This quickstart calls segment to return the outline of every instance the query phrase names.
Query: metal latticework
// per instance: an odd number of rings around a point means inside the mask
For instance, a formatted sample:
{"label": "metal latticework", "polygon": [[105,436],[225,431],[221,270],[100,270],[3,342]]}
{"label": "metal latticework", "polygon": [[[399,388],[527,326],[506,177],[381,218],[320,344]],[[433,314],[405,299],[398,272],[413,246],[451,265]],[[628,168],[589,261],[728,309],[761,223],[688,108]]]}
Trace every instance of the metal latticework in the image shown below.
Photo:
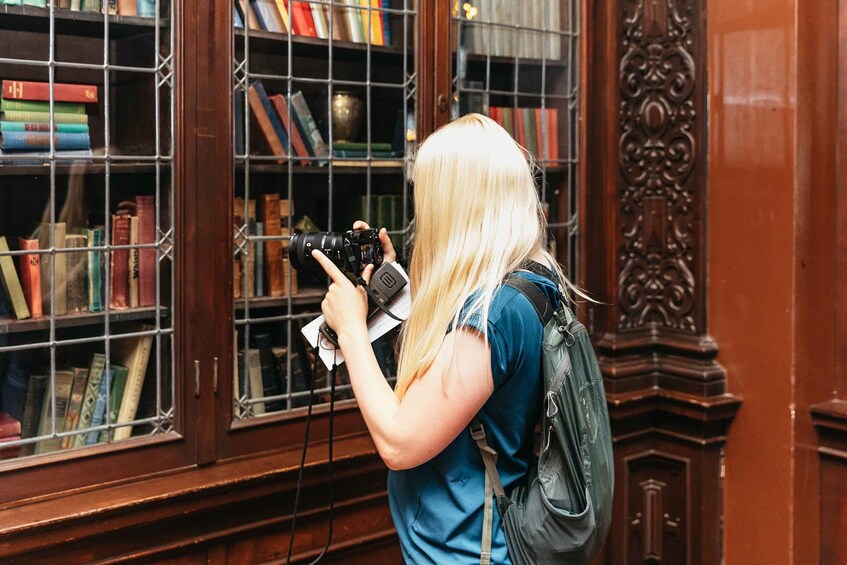
{"label": "metal latticework", "polygon": [[[328,373],[301,336],[302,327],[318,315],[327,284],[324,275],[293,270],[287,260],[288,238],[298,232],[351,230],[353,221],[361,218],[374,227],[387,227],[397,246],[403,246],[411,213],[409,187],[404,174],[414,140],[417,92],[416,37],[418,7],[416,0],[326,1],[235,2],[234,25],[233,95],[235,174],[233,227],[234,315],[233,419],[240,420],[306,407],[313,370],[316,381],[313,404],[329,401]],[[388,337],[374,346],[387,378],[392,379],[396,371],[392,343]],[[352,399],[352,393],[343,364],[336,378],[336,400]]]}
{"label": "metal latticework", "polygon": [[0,156],[0,233],[7,245],[0,248],[3,288],[0,292],[0,380],[4,423],[19,421],[20,431],[1,438],[0,459],[51,452],[172,431],[174,423],[174,359],[172,314],[174,290],[174,183],[172,171],[174,139],[174,35],[171,30],[173,2],[163,0],[140,1],[129,13],[106,1],[106,15],[89,3],[42,2],[43,7],[0,5],[0,77],[3,81],[2,149]]}
{"label": "metal latticework", "polygon": [[518,143],[533,155],[540,194],[546,207],[551,235],[551,246],[573,282],[578,279],[578,230],[579,102],[579,79],[580,3],[576,0],[527,0],[523,2],[502,2],[498,0],[453,1],[453,118],[472,112],[488,115],[506,129]]}

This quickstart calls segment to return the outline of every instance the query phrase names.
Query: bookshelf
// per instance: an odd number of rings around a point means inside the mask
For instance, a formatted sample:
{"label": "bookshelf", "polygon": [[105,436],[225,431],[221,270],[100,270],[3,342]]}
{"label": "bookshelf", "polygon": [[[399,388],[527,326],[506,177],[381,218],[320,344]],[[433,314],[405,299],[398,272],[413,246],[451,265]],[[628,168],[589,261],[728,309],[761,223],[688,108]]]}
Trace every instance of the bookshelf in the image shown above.
{"label": "bookshelf", "polygon": [[[91,155],[6,156],[0,167],[0,234],[12,244],[0,259],[10,259],[19,278],[21,257],[34,253],[51,265],[51,258],[98,251],[111,259],[100,272],[101,286],[115,275],[111,256],[145,250],[155,252],[155,301],[137,307],[104,309],[17,319],[13,312],[0,314],[0,386],[8,385],[10,365],[26,380],[42,376],[41,406],[60,411],[65,401],[51,391],[67,386],[66,370],[91,368],[98,353],[111,365],[120,365],[134,342],[151,342],[136,415],[127,421],[104,410],[101,425],[54,429],[0,444],[0,523],[0,560],[14,560],[22,552],[77,562],[105,560],[134,548],[143,559],[163,561],[178,544],[170,532],[197,532],[193,517],[210,529],[240,528],[236,520],[274,520],[290,498],[304,430],[309,362],[298,328],[319,313],[327,281],[283,266],[280,292],[273,294],[267,268],[255,268],[259,248],[267,261],[268,243],[278,244],[283,257],[291,229],[347,230],[357,218],[389,229],[396,246],[405,247],[413,214],[412,189],[406,175],[415,144],[442,123],[483,100],[485,113],[496,106],[557,108],[558,155],[542,155],[538,172],[560,255],[571,261],[576,210],[578,66],[571,49],[578,35],[560,26],[561,57],[509,56],[457,48],[457,27],[484,27],[483,19],[460,21],[451,0],[317,1],[287,3],[344,15],[377,11],[385,45],[355,39],[349,29],[325,36],[236,26],[234,1],[157,0],[155,18],[0,4],[0,80],[94,85],[99,100],[87,106]],[[346,494],[368,504],[366,511],[347,500],[341,537],[386,509],[378,496],[385,474],[371,447],[342,369],[336,391],[336,432]],[[115,243],[113,215],[138,197],[152,199],[156,222],[152,242]],[[49,242],[35,252],[17,248],[18,237],[33,238],[46,213],[51,234],[64,220],[66,235],[101,224],[103,241],[83,251]],[[276,154],[254,112],[249,87],[259,80],[276,113],[275,99],[289,108]],[[328,385],[325,371],[318,373],[310,461],[322,469],[328,429]],[[290,111],[299,92],[327,149],[321,154],[292,140],[301,116]],[[358,131],[338,139],[344,124],[333,127],[333,96],[345,91],[360,110]],[[105,441],[29,454],[39,445],[92,434]],[[390,336],[376,346],[385,376],[392,380],[396,370]],[[277,197],[279,232],[267,234],[265,197]],[[113,507],[126,516],[115,531],[101,532],[99,519]],[[61,504],[70,493],[98,501],[87,513]],[[250,349],[258,351],[259,377],[250,391]],[[16,523],[21,506],[44,528]],[[251,562],[279,559],[279,548],[244,559]],[[429,42],[447,46],[448,61],[439,63]],[[437,102],[441,84],[457,110]],[[50,532],[72,539],[82,540],[72,548]],[[155,528],[164,514],[175,528]],[[527,22],[512,31],[536,33]],[[274,369],[263,376],[262,363]],[[256,200],[251,222],[249,201]]]}

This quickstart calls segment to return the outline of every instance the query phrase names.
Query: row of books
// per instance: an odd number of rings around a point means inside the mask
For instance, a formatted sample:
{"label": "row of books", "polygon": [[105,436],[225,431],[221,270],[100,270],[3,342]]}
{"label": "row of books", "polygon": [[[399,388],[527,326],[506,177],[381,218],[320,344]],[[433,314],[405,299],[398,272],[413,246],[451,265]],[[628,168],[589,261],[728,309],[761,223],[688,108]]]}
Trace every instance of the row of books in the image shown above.
{"label": "row of books", "polygon": [[[239,259],[234,261],[234,298],[241,298],[246,287],[248,297],[270,296],[275,297],[285,296],[290,282],[292,294],[297,293],[297,278],[292,276],[288,258],[288,239],[293,232],[288,223],[289,214],[293,212],[293,203],[287,199],[280,199],[279,194],[263,194],[259,202],[262,204],[259,217],[263,221],[257,221],[256,199],[251,199],[247,203],[241,196],[235,199],[234,223],[236,247],[239,251]],[[256,241],[245,237],[245,224],[251,237],[271,237],[276,238]]]}
{"label": "row of books", "polygon": [[[282,93],[268,96],[261,81],[252,81],[247,94],[249,106],[262,135],[262,139],[271,155],[280,156],[279,163],[286,162],[289,147],[299,159],[299,165],[310,165],[314,159],[318,164],[324,164],[330,151],[319,130],[304,96],[301,90],[293,93],[289,101]],[[244,133],[243,91],[237,90],[234,95],[235,137],[235,150],[238,155],[245,154]]]}
{"label": "row of books", "polygon": [[[559,160],[558,115],[558,108],[514,107],[500,107],[490,106],[489,111],[489,116],[500,125],[523,147],[542,160]],[[544,133],[544,126],[546,126],[546,139]]]}
{"label": "row of books", "polygon": [[[110,254],[109,305],[112,310],[152,306],[156,304],[156,250],[153,246],[112,249],[108,254],[104,249],[104,226],[96,226],[83,230],[73,230],[81,233],[68,233],[65,222],[56,222],[51,226],[48,222],[40,225],[37,239],[18,238],[18,250],[37,251],[50,249],[52,230],[55,253],[29,253],[18,255],[20,272],[16,271],[13,256],[1,253],[11,251],[6,236],[0,237],[0,282],[10,303],[12,312],[17,319],[38,318],[52,311],[57,316],[86,312],[98,312],[103,310],[106,257]],[[144,195],[123,203],[111,220],[111,246],[141,246],[155,243],[155,204],[152,196]],[[54,284],[51,290],[51,276]]]}
{"label": "row of books", "polygon": [[97,87],[93,85],[83,85],[54,83],[52,111],[53,128],[50,132],[51,111],[49,82],[31,82],[3,80],[0,101],[0,152],[5,156],[31,156],[42,157],[49,154],[52,139],[56,156],[83,156],[91,154],[91,146],[88,109],[97,102]]}
{"label": "row of books", "polygon": [[[495,56],[558,60],[562,58],[560,32],[564,29],[561,20],[560,0],[525,0],[521,2],[510,0],[475,0],[473,4],[475,9],[474,16],[462,22],[463,36],[462,44],[468,53]],[[462,16],[468,18],[467,10]]]}
{"label": "row of books", "polygon": [[[105,13],[132,16],[155,17],[155,0],[56,0],[56,8],[74,11]],[[47,0],[0,0],[0,4],[15,5],[21,5],[45,8],[52,3]]]}
{"label": "row of books", "polygon": [[[148,367],[152,345],[152,336],[142,335],[111,341],[110,368],[107,375],[105,353],[95,353],[88,367],[68,366],[56,369],[52,381],[49,368],[28,372],[24,352],[10,352],[2,390],[2,411],[0,415],[0,434],[4,433],[2,421],[10,425],[9,431],[15,430],[14,421],[18,422],[19,437],[5,440],[46,437],[38,442],[25,444],[15,453],[3,452],[1,457],[36,454],[100,443],[124,440],[131,436],[132,425],[103,429],[91,429],[107,425],[115,426],[135,420]],[[53,437],[54,426],[56,434],[67,432],[80,432],[60,437]],[[140,330],[150,330],[145,325]]]}
{"label": "row of books", "polygon": [[[309,2],[294,0],[292,6],[288,0],[234,0],[234,26],[243,29],[245,20],[249,29],[281,33],[290,33],[301,36],[327,39],[331,36],[333,40],[376,45],[391,45],[389,14],[382,8],[389,8],[389,0],[336,0],[331,2],[319,0]],[[330,19],[330,7],[333,11]]]}

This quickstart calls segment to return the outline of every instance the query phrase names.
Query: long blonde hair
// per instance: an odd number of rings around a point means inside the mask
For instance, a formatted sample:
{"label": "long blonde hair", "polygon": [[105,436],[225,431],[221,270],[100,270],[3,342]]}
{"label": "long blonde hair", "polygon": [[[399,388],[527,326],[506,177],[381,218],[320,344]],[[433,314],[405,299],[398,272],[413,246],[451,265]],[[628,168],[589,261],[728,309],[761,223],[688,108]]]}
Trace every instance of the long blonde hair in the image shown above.
{"label": "long blonde hair", "polygon": [[[402,398],[412,383],[430,368],[450,327],[459,327],[474,315],[479,315],[486,340],[488,313],[494,293],[509,273],[517,269],[537,252],[542,251],[563,281],[570,288],[557,262],[546,250],[546,224],[531,168],[531,157],[493,120],[478,114],[469,114],[440,128],[420,146],[413,164],[415,223],[414,246],[409,267],[413,307],[402,331],[396,396]],[[461,310],[472,295],[468,308]]]}

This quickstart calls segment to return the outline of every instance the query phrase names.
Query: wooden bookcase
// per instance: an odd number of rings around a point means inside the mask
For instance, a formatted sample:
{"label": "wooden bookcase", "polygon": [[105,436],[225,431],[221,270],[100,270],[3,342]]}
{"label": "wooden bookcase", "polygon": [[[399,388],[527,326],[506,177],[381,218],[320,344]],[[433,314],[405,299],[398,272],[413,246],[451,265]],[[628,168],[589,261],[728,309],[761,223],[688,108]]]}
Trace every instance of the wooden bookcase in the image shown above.
{"label": "wooden bookcase", "polygon": [[[557,24],[542,27],[559,45],[537,58],[524,53],[494,54],[488,42],[470,48],[461,28],[534,35],[535,19],[509,26],[490,1],[477,2],[480,18],[466,17],[451,0],[393,0],[379,4],[391,44],[357,43],[343,33],[323,38],[234,26],[234,1],[158,0],[155,18],[0,4],[0,79],[97,84],[101,99],[88,109],[92,154],[72,164],[59,153],[38,163],[0,164],[0,233],[11,241],[32,233],[46,211],[56,227],[64,203],[75,199],[103,216],[107,234],[120,203],[144,195],[155,197],[157,238],[142,249],[155,249],[158,267],[156,305],[17,320],[6,314],[0,322],[0,357],[38,354],[52,379],[64,366],[90,367],[94,353],[112,351],[116,339],[140,340],[149,335],[153,343],[139,407],[129,439],[0,460],[0,561],[105,560],[255,562],[284,558],[305,422],[303,379],[310,369],[299,335],[300,322],[319,314],[322,279],[286,269],[283,294],[271,296],[269,275],[263,274],[262,296],[255,296],[257,250],[267,256],[273,243],[287,244],[288,232],[257,234],[257,222],[266,224],[264,196],[275,195],[288,203],[280,220],[285,230],[306,216],[321,230],[344,231],[357,216],[389,227],[396,242],[406,243],[412,211],[411,188],[405,174],[414,145],[440,125],[463,112],[501,107],[556,109],[557,119],[543,122],[542,140],[559,139],[554,152],[541,155],[538,173],[560,259],[576,269],[578,178],[578,35],[566,23],[580,20],[574,3],[562,0]],[[385,495],[385,474],[340,371],[335,406],[335,560],[349,561],[399,558]],[[332,129],[332,96],[344,90],[360,100],[363,116],[359,134],[347,141],[363,143],[364,154],[301,155],[291,140],[284,159],[274,154],[251,107],[249,87],[256,81],[291,109],[292,96],[301,91],[322,137],[331,149],[339,134]],[[328,390],[318,381],[295,560],[313,558],[323,545],[327,507]],[[250,389],[250,356],[274,368],[277,388]],[[245,222],[239,199],[256,200],[256,223]],[[393,377],[390,342],[382,351],[387,378]],[[101,249],[106,256],[127,249],[108,240]],[[103,440],[115,423],[105,416]],[[336,15],[355,9],[338,2]],[[48,246],[42,257],[64,253]],[[22,252],[11,251],[16,268]],[[37,441],[24,437],[15,447]],[[283,125],[288,136],[298,125]],[[123,360],[109,353],[110,365]]]}

